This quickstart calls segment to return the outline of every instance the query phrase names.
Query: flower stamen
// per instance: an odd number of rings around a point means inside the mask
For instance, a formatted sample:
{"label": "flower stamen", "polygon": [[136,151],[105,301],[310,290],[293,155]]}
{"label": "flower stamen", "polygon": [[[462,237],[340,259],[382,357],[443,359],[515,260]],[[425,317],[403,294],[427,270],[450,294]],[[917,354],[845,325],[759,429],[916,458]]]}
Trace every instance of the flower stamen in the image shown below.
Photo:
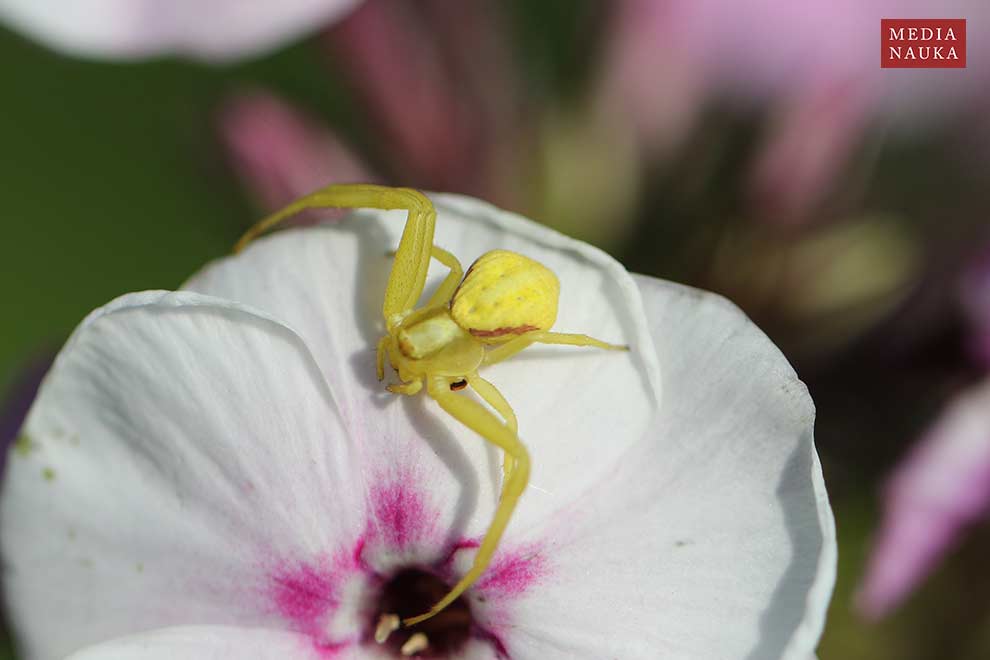
{"label": "flower stamen", "polygon": [[405,657],[410,657],[422,651],[426,650],[429,646],[429,642],[427,636],[421,632],[417,632],[409,637],[409,638],[402,646],[400,650],[401,654]]}
{"label": "flower stamen", "polygon": [[391,633],[399,629],[400,625],[400,617],[395,614],[382,614],[375,629],[374,638],[378,644],[384,644],[387,640]]}

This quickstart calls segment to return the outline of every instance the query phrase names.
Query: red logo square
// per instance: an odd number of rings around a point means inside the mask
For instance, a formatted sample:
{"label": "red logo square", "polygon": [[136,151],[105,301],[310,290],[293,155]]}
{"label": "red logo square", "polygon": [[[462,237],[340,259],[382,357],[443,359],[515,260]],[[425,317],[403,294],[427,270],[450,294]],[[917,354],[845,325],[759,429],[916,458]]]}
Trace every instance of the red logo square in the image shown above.
{"label": "red logo square", "polygon": [[881,19],[881,68],[966,68],[966,19]]}

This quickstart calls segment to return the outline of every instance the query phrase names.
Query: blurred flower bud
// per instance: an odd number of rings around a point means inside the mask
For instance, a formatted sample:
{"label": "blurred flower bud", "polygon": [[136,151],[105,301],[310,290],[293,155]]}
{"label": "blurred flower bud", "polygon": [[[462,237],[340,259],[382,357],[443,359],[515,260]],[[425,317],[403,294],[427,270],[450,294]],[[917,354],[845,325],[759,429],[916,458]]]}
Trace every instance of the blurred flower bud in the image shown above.
{"label": "blurred flower bud", "polygon": [[468,97],[461,95],[444,65],[433,36],[410,5],[394,0],[370,0],[326,34],[326,42],[333,58],[363,101],[374,122],[377,147],[406,184],[436,189],[473,193],[485,154],[478,141],[483,130]]}
{"label": "blurred flower bud", "polygon": [[835,187],[864,135],[868,109],[865,94],[854,83],[812,86],[784,106],[774,123],[750,174],[750,194],[756,207],[754,213],[757,217],[781,224],[800,224],[808,220]]}
{"label": "blurred flower bud", "polygon": [[685,42],[693,36],[682,29],[674,3],[649,0],[620,0],[612,5],[614,12],[608,33],[604,56],[595,90],[597,101],[614,116],[616,132],[634,131],[638,142],[652,156],[665,157],[681,145],[690,133],[699,117],[705,91],[710,81],[702,59],[694,57],[691,44]]}

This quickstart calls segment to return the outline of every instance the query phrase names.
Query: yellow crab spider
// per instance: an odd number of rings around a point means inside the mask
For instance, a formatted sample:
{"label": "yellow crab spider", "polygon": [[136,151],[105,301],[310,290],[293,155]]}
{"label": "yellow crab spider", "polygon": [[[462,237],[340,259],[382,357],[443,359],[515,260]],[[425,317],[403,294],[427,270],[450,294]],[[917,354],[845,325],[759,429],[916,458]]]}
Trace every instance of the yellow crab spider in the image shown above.
{"label": "yellow crab spider", "polygon": [[[517,433],[517,420],[511,407],[495,386],[478,375],[478,368],[505,360],[534,343],[588,346],[613,350],[628,350],[625,346],[609,344],[585,335],[548,332],[556,319],[560,285],[554,273],[536,261],[506,250],[493,250],[479,257],[462,277],[462,268],[455,256],[433,244],[436,212],[430,200],[419,191],[366,184],[331,185],[301,198],[257,223],[238,242],[233,250],[238,253],[253,239],[295,213],[312,208],[371,208],[385,210],[406,210],[408,215],[385,291],[383,310],[386,332],[377,345],[377,377],[383,380],[386,356],[401,381],[386,388],[395,394],[414,395],[424,388],[446,413],[504,451],[503,482],[498,507],[468,571],[454,587],[426,613],[402,621],[408,627],[433,617],[453,602],[485,572],[529,478],[530,458]],[[415,308],[423,291],[432,257],[448,268],[449,273],[423,307]],[[455,392],[469,386],[500,416],[501,420],[478,402]]]}

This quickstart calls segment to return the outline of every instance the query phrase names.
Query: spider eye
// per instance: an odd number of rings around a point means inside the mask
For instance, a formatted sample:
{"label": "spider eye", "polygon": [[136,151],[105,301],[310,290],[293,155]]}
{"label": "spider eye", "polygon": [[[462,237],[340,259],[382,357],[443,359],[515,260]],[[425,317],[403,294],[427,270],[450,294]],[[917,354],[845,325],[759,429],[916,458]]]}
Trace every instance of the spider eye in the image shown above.
{"label": "spider eye", "polygon": [[556,319],[559,295],[559,283],[554,273],[535,260],[506,250],[495,250],[482,255],[471,265],[451,302],[451,316],[458,325],[486,343],[499,343],[529,331],[550,329]]}
{"label": "spider eye", "polygon": [[467,386],[467,381],[462,379],[462,380],[457,381],[450,383],[450,391],[457,391],[465,389]]}

